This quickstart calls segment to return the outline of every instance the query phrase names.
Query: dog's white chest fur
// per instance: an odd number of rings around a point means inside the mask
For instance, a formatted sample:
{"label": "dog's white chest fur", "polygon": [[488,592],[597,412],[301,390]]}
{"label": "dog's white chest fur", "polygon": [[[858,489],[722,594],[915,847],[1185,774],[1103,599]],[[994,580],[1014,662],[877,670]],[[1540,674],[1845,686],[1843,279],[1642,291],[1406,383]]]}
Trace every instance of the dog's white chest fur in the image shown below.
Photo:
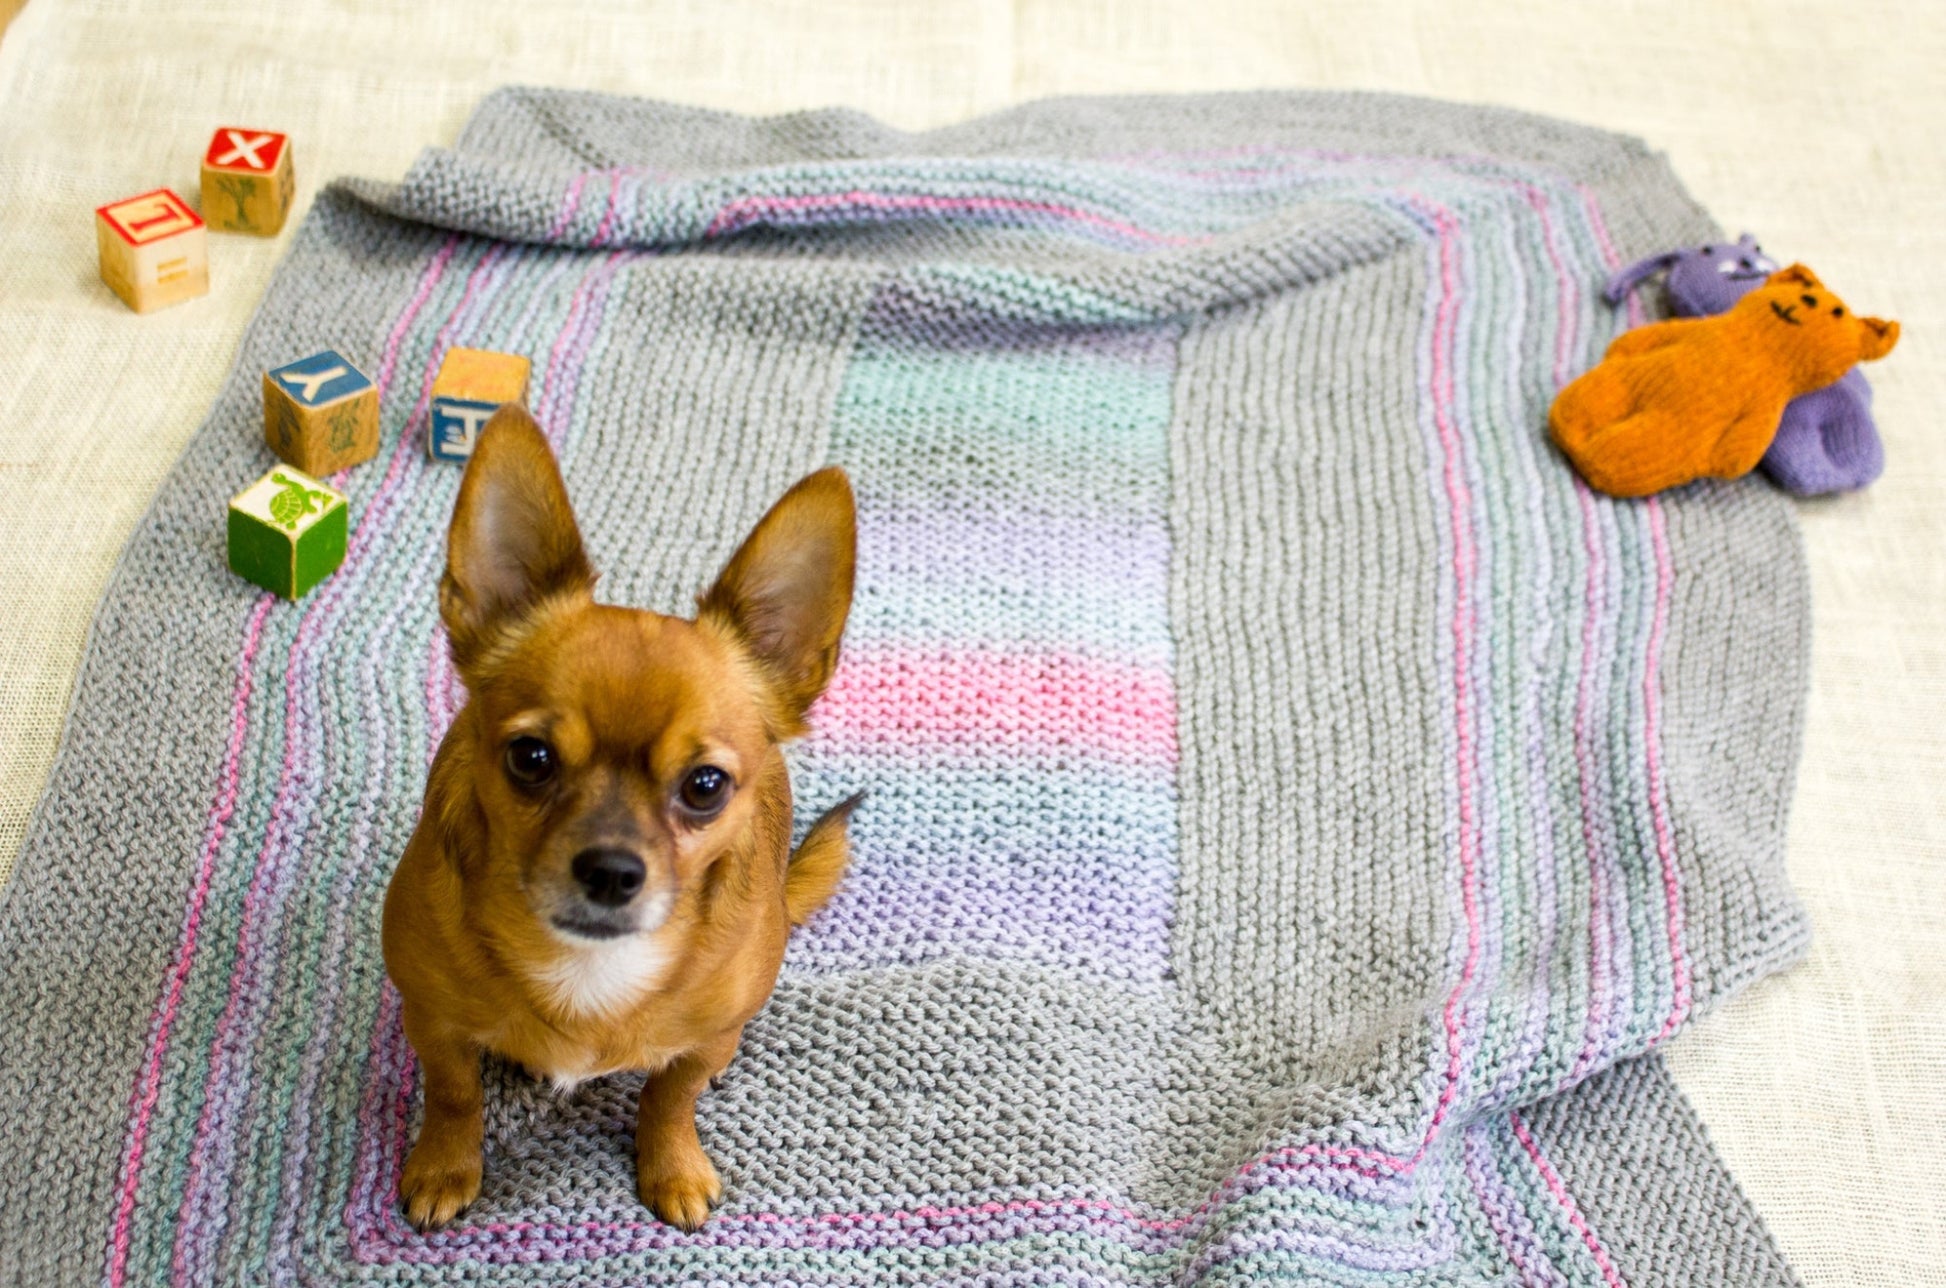
{"label": "dog's white chest fur", "polygon": [[532,980],[552,1007],[572,1017],[593,1019],[612,1015],[640,1001],[660,979],[668,964],[668,954],[653,935],[633,934],[612,941],[575,943],[553,961],[533,968]]}

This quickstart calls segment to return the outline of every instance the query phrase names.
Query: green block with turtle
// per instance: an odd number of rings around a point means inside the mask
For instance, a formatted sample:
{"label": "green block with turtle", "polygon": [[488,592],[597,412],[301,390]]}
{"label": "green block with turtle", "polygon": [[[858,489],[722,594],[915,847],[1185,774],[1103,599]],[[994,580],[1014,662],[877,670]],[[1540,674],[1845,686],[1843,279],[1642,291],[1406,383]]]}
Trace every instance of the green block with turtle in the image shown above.
{"label": "green block with turtle", "polygon": [[227,542],[231,570],[265,589],[290,600],[298,600],[342,564],[348,543],[348,498],[292,466],[278,466],[238,495],[229,504]]}

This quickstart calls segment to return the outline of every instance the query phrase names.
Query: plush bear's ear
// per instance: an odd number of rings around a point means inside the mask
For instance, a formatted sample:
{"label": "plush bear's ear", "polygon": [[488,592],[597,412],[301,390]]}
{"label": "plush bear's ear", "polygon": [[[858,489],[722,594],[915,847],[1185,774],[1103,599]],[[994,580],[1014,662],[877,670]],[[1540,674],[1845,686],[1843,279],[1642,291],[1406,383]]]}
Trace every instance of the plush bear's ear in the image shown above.
{"label": "plush bear's ear", "polygon": [[1754,235],[1746,232],[1739,237],[1739,250],[1749,256],[1749,266],[1767,272],[1774,272],[1778,267],[1773,259],[1767,255]]}
{"label": "plush bear's ear", "polygon": [[1798,285],[1806,289],[1817,289],[1820,285],[1814,274],[1804,264],[1796,263],[1775,272],[1767,280],[1766,285]]}
{"label": "plush bear's ear", "polygon": [[1872,317],[1861,317],[1859,361],[1872,361],[1882,358],[1894,348],[1900,335],[1900,323]]}

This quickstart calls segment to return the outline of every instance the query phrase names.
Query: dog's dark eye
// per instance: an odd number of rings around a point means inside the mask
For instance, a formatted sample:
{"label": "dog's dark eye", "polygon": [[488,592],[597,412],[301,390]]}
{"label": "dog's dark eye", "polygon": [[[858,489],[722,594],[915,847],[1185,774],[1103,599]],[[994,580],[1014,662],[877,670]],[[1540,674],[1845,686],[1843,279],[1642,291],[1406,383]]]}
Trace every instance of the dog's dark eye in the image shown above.
{"label": "dog's dark eye", "polygon": [[1816,297],[1810,294],[1803,294],[1800,298],[1803,303],[1808,307],[1815,308],[1818,302]]}
{"label": "dog's dark eye", "polygon": [[524,787],[537,787],[548,781],[556,771],[556,759],[553,749],[543,740],[530,736],[520,736],[510,741],[505,751],[505,764],[508,775],[516,783]]}
{"label": "dog's dark eye", "polygon": [[1834,307],[1832,316],[1840,318],[1844,316],[1844,309],[1841,307]]}
{"label": "dog's dark eye", "polygon": [[704,765],[690,771],[681,784],[680,796],[683,806],[696,815],[712,815],[722,808],[729,798],[731,779],[726,772],[714,766]]}

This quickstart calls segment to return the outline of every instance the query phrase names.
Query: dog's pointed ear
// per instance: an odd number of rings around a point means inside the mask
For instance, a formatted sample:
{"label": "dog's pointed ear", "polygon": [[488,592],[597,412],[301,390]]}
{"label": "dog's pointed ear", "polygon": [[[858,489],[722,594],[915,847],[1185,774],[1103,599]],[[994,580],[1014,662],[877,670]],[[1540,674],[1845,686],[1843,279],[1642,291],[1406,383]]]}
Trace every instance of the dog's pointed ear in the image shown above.
{"label": "dog's pointed ear", "polygon": [[1817,289],[1820,285],[1811,270],[1801,262],[1792,264],[1773,273],[1766,281],[1767,286],[1786,285],[1795,285],[1810,289]]}
{"label": "dog's pointed ear", "polygon": [[512,627],[545,600],[567,597],[590,598],[596,577],[586,555],[556,459],[544,435],[523,405],[509,404],[493,415],[481,431],[461,483],[449,532],[447,569],[440,587],[440,609],[458,667],[465,674]]}
{"label": "dog's pointed ear", "polygon": [[845,471],[830,466],[799,481],[769,510],[730,560],[713,586],[698,600],[701,620],[729,629],[763,669],[791,733],[796,731],[805,712],[823,691],[833,673],[853,594],[856,538],[855,501]]}

